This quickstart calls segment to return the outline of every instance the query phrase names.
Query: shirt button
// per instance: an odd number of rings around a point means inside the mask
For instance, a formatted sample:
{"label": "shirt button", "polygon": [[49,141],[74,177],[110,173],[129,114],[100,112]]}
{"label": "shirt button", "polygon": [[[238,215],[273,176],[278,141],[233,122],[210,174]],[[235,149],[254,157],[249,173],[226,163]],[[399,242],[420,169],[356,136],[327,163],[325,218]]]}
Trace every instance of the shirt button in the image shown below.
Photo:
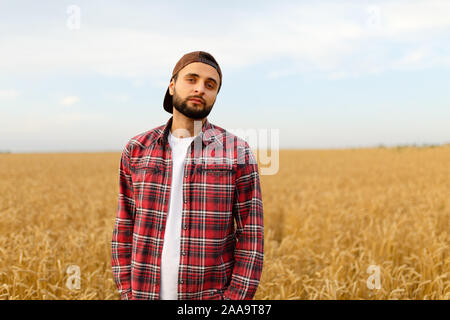
{"label": "shirt button", "polygon": [[183,227],[184,230],[188,229],[187,228],[187,224],[184,224]]}
{"label": "shirt button", "polygon": [[181,279],[180,281],[179,279],[179,283],[182,284],[185,282]]}
{"label": "shirt button", "polygon": [[184,199],[184,203],[187,203],[187,199]]}
{"label": "shirt button", "polygon": [[186,254],[186,252],[184,251],[182,251],[182,255],[185,256]]}
{"label": "shirt button", "polygon": [[185,176],[186,178],[188,175],[186,171]]}
{"label": "shirt button", "polygon": [[160,232],[161,231],[163,230],[163,226],[161,225],[160,224],[158,228]]}

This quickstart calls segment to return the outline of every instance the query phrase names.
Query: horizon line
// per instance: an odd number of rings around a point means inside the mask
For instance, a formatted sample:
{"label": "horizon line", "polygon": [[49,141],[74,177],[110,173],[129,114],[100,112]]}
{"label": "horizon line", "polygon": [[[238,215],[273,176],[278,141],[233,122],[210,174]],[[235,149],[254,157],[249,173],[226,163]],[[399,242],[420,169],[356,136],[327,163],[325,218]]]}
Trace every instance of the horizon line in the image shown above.
{"label": "horizon line", "polygon": [[[317,151],[324,150],[343,150],[366,149],[378,149],[387,148],[385,149],[405,148],[409,147],[416,148],[439,147],[443,147],[450,146],[450,140],[449,142],[439,143],[424,143],[420,144],[416,143],[408,143],[389,145],[381,143],[374,145],[351,146],[335,147],[287,147],[277,149],[280,151],[300,151],[313,150]],[[75,149],[71,150],[29,150],[23,151],[1,150],[0,148],[0,154],[27,154],[68,153],[120,153],[124,150],[115,149],[117,150],[106,149],[92,150]],[[257,151],[262,150],[267,150],[267,148],[261,149],[256,148]]]}

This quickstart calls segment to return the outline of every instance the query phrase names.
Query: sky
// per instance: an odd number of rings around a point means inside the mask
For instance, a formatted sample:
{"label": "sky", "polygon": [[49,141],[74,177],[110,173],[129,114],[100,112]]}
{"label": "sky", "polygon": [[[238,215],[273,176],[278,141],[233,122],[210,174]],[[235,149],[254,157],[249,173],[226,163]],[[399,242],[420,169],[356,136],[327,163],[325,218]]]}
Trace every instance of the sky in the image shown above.
{"label": "sky", "polygon": [[[87,151],[121,151],[130,138],[163,124],[172,116],[161,107],[174,65],[187,52],[202,50],[211,53],[222,67],[223,85],[207,120],[247,140],[246,132],[264,132],[277,138],[278,148],[349,148],[414,144],[441,144],[450,142],[450,1],[428,0],[394,1],[194,1],[61,1],[0,1],[0,151],[22,152]],[[265,144],[261,134],[253,146]]]}

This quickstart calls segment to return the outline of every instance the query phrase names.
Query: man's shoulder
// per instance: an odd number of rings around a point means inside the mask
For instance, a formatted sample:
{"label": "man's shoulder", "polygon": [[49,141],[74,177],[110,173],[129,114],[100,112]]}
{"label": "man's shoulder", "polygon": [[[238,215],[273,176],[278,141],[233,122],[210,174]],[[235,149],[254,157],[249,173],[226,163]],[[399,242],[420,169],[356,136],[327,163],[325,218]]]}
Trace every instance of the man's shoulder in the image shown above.
{"label": "man's shoulder", "polygon": [[256,165],[257,169],[257,164],[256,155],[247,141],[239,136],[240,133],[246,136],[246,132],[239,130],[232,130],[236,132],[236,134],[230,131],[216,125],[214,125],[216,140],[220,142],[223,147],[233,153],[233,157],[236,158],[236,163],[241,166]]}
{"label": "man's shoulder", "polygon": [[212,127],[213,132],[217,140],[221,141],[222,142],[226,142],[226,146],[228,147],[249,148],[249,145],[246,140],[245,140],[236,134],[235,134],[229,130],[223,128],[214,124]]}

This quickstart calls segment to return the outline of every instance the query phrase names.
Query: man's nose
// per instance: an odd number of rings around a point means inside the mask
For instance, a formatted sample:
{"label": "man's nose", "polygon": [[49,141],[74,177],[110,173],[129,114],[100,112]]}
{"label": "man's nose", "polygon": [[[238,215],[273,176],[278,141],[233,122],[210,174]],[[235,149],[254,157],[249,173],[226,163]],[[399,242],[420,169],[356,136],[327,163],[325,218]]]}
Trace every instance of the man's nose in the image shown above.
{"label": "man's nose", "polygon": [[200,83],[197,83],[195,89],[195,93],[198,95],[203,95],[205,92],[205,88],[204,84]]}

